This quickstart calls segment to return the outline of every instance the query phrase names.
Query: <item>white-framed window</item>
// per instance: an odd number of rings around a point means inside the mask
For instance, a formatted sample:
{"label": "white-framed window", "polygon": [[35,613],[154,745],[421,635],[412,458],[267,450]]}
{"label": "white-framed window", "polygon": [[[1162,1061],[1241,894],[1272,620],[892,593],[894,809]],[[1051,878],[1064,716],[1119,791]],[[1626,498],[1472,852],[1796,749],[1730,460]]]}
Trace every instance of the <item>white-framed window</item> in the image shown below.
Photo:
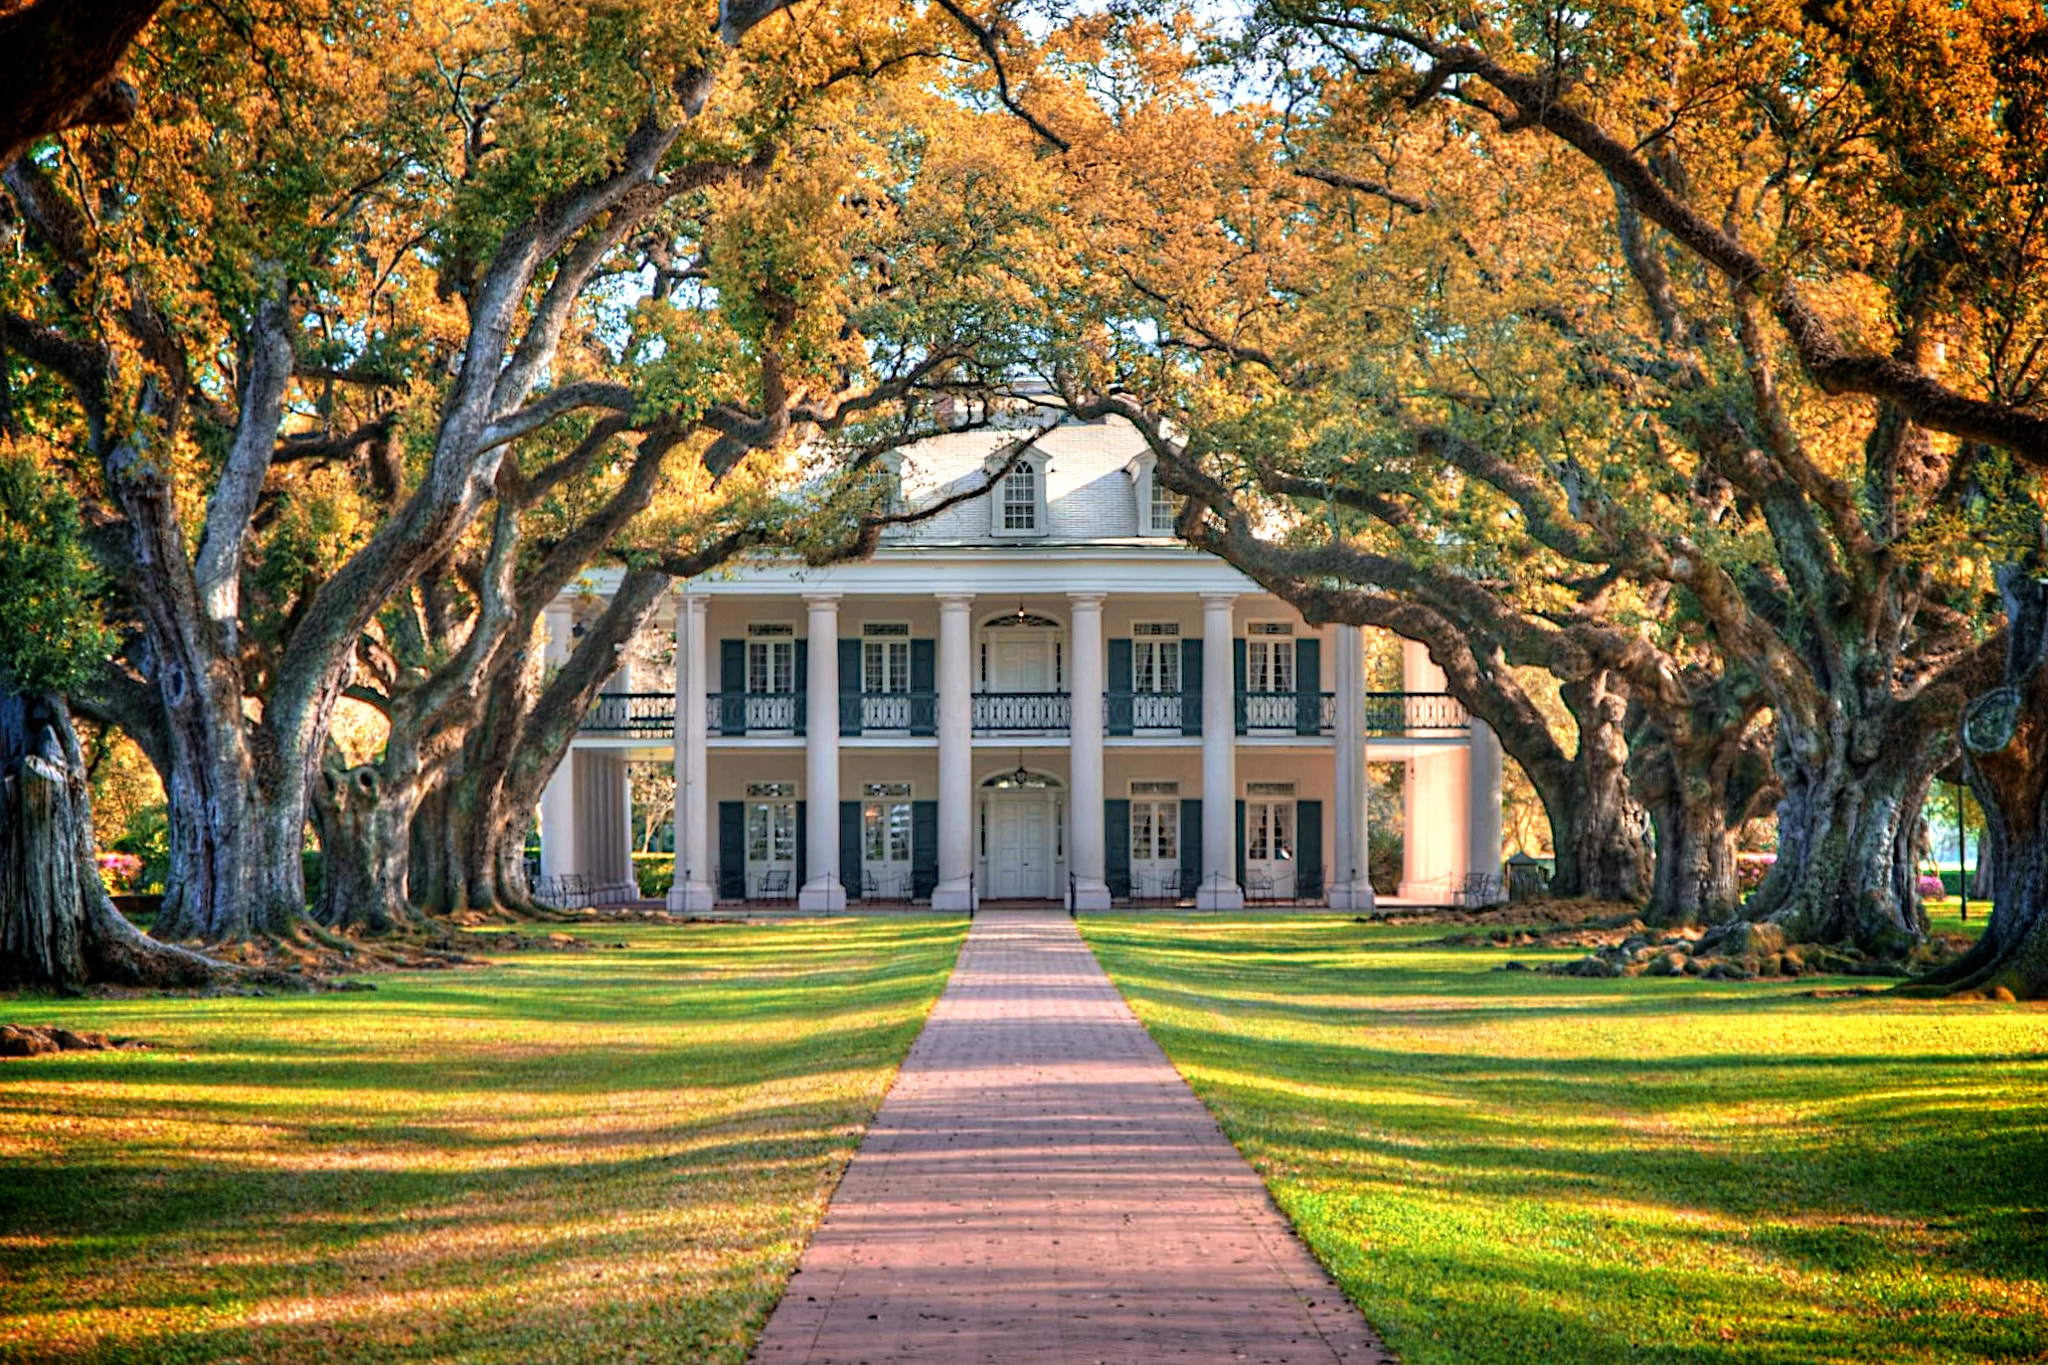
{"label": "white-framed window", "polygon": [[1283,622],[1252,622],[1247,625],[1246,661],[1246,691],[1253,693],[1290,693],[1296,691],[1295,648],[1292,623]]}
{"label": "white-framed window", "polygon": [[793,867],[796,858],[797,822],[794,783],[748,783],[746,790],[746,856],[750,881],[749,894],[757,893],[760,873],[777,867]]}
{"label": "white-framed window", "polygon": [[1037,530],[1037,498],[1038,470],[1030,463],[1018,463],[1003,480],[1002,501],[1003,529],[1011,533]]}
{"label": "white-framed window", "polygon": [[1132,626],[1132,691],[1141,694],[1178,694],[1181,690],[1180,626],[1176,623],[1138,622]]}
{"label": "white-framed window", "polygon": [[[906,783],[863,783],[862,830],[863,861],[872,871],[899,865],[908,866],[912,857],[912,784]],[[900,894],[898,888],[886,888],[892,894]]]}
{"label": "white-framed window", "polygon": [[868,622],[862,626],[862,692],[871,695],[905,693],[910,690],[910,626],[901,622]]}
{"label": "white-framed window", "polygon": [[1162,536],[1174,534],[1176,522],[1180,511],[1180,500],[1160,483],[1155,469],[1150,481],[1148,513],[1150,534]]}
{"label": "white-framed window", "polygon": [[[1047,529],[1047,477],[1046,456],[1041,452],[1029,452],[1017,460],[996,484],[992,500],[992,532],[999,537],[1024,537],[1042,535]],[[1001,468],[1000,462],[995,462],[992,468]]]}
{"label": "white-framed window", "polygon": [[1131,785],[1130,856],[1133,864],[1173,864],[1178,862],[1180,849],[1178,783],[1163,781],[1133,781]]}
{"label": "white-framed window", "polygon": [[1259,863],[1287,861],[1294,857],[1294,826],[1295,804],[1290,785],[1289,792],[1283,799],[1260,799],[1252,794],[1249,787],[1246,805],[1246,858],[1248,862]]}
{"label": "white-framed window", "polygon": [[795,692],[796,642],[794,626],[787,623],[750,623],[747,629],[745,691],[756,694],[788,694]]}

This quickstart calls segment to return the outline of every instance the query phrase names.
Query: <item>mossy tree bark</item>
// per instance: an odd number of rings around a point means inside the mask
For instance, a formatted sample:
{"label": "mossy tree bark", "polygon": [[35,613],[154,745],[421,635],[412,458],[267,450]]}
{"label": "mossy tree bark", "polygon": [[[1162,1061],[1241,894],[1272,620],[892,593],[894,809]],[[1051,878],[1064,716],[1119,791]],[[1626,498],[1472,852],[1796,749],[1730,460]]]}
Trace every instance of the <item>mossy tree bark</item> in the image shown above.
{"label": "mossy tree bark", "polygon": [[115,910],[99,877],[83,755],[66,711],[59,699],[0,692],[0,984],[73,989],[98,982],[137,986],[203,986],[234,969],[190,952],[146,937]]}
{"label": "mossy tree bark", "polygon": [[1967,779],[1984,812],[1992,872],[1993,913],[1978,944],[1958,961],[1913,982],[1915,991],[2006,992],[2019,999],[2048,999],[2048,581],[2016,567],[2007,567],[1998,577],[2008,616],[2007,663],[2002,684],[1973,701],[1963,718],[1962,743]]}

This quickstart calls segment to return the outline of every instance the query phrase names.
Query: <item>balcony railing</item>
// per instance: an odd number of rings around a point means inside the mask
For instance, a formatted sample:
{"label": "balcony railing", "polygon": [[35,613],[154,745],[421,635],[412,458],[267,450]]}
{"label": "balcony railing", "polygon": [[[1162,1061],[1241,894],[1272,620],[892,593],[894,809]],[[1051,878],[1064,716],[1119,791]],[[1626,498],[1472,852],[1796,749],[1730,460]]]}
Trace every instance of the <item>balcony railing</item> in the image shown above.
{"label": "balcony railing", "polygon": [[[1450,737],[1470,731],[1470,715],[1454,697],[1440,693],[1375,692],[1364,695],[1363,733],[1380,738]],[[803,693],[720,692],[707,695],[707,725],[713,735],[803,735],[807,709]],[[1070,729],[1071,701],[1067,693],[974,693],[971,723],[976,734],[1064,734]],[[1335,694],[1289,693],[1240,693],[1237,699],[1238,733],[1331,735],[1335,728]],[[937,732],[938,697],[934,691],[843,695],[840,706],[841,732],[929,736]],[[585,733],[664,738],[674,734],[674,697],[668,693],[604,693],[595,700],[581,727]],[[1104,698],[1106,729],[1113,735],[1152,731],[1183,732],[1183,694],[1108,693]]]}
{"label": "balcony railing", "polygon": [[1239,692],[1236,705],[1236,728],[1238,733],[1277,732],[1313,735],[1324,733],[1326,726],[1334,727],[1334,694],[1287,692]]}
{"label": "balcony railing", "polygon": [[668,738],[673,733],[675,714],[673,693],[605,693],[598,696],[580,728],[588,732]]}
{"label": "balcony railing", "polygon": [[1453,696],[1441,693],[1374,692],[1365,696],[1366,734],[1384,737],[1427,737],[1469,732],[1471,725],[1469,713]]}
{"label": "balcony railing", "polygon": [[1045,734],[1066,733],[1070,727],[1070,695],[1063,692],[1036,692],[1004,693],[976,692],[972,699],[972,727],[975,733],[1030,733]]}
{"label": "balcony railing", "polygon": [[711,733],[730,736],[754,733],[789,734],[802,735],[805,731],[806,715],[805,696],[801,693],[760,693],[727,691],[707,695],[707,724]]}
{"label": "balcony railing", "polygon": [[1105,723],[1108,733],[1115,735],[1149,731],[1168,731],[1179,734],[1183,729],[1183,702],[1181,693],[1146,693],[1112,692],[1105,696]]}
{"label": "balcony railing", "polygon": [[930,735],[937,733],[937,693],[933,691],[845,694],[841,700],[841,733],[868,733]]}

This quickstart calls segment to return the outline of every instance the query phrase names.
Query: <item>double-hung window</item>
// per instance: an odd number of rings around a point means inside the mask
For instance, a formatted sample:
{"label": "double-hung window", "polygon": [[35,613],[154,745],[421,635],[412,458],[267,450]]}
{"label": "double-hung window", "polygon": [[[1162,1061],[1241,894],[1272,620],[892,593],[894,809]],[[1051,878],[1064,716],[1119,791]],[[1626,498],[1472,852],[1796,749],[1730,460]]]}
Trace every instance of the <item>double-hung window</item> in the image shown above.
{"label": "double-hung window", "polygon": [[1038,530],[1038,487],[1040,475],[1038,469],[1027,461],[1019,461],[1002,480],[1002,524],[1004,531],[1013,533],[1030,532]]}
{"label": "double-hung window", "polygon": [[1139,622],[1132,626],[1132,691],[1141,695],[1178,694],[1181,690],[1181,663],[1179,625],[1175,623]]}

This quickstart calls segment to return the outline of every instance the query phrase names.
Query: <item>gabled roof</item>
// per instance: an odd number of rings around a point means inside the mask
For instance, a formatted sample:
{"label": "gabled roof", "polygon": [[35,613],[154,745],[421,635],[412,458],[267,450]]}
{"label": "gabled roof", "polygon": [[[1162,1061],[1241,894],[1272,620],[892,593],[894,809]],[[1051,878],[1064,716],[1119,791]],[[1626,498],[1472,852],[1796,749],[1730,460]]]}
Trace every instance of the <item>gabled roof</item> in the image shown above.
{"label": "gabled roof", "polygon": [[[894,528],[885,537],[885,543],[909,546],[1032,546],[1168,540],[1146,534],[1140,526],[1133,474],[1136,458],[1147,450],[1140,434],[1120,417],[1095,423],[1068,419],[1036,441],[1031,449],[1042,457],[1048,525],[1042,534],[1024,537],[994,535],[989,496],[976,496],[922,521]],[[917,442],[899,451],[904,511],[915,511],[984,484],[992,467],[1000,467],[1010,445],[1044,426],[1052,414],[1040,409],[1005,421],[999,428],[955,432]]]}

